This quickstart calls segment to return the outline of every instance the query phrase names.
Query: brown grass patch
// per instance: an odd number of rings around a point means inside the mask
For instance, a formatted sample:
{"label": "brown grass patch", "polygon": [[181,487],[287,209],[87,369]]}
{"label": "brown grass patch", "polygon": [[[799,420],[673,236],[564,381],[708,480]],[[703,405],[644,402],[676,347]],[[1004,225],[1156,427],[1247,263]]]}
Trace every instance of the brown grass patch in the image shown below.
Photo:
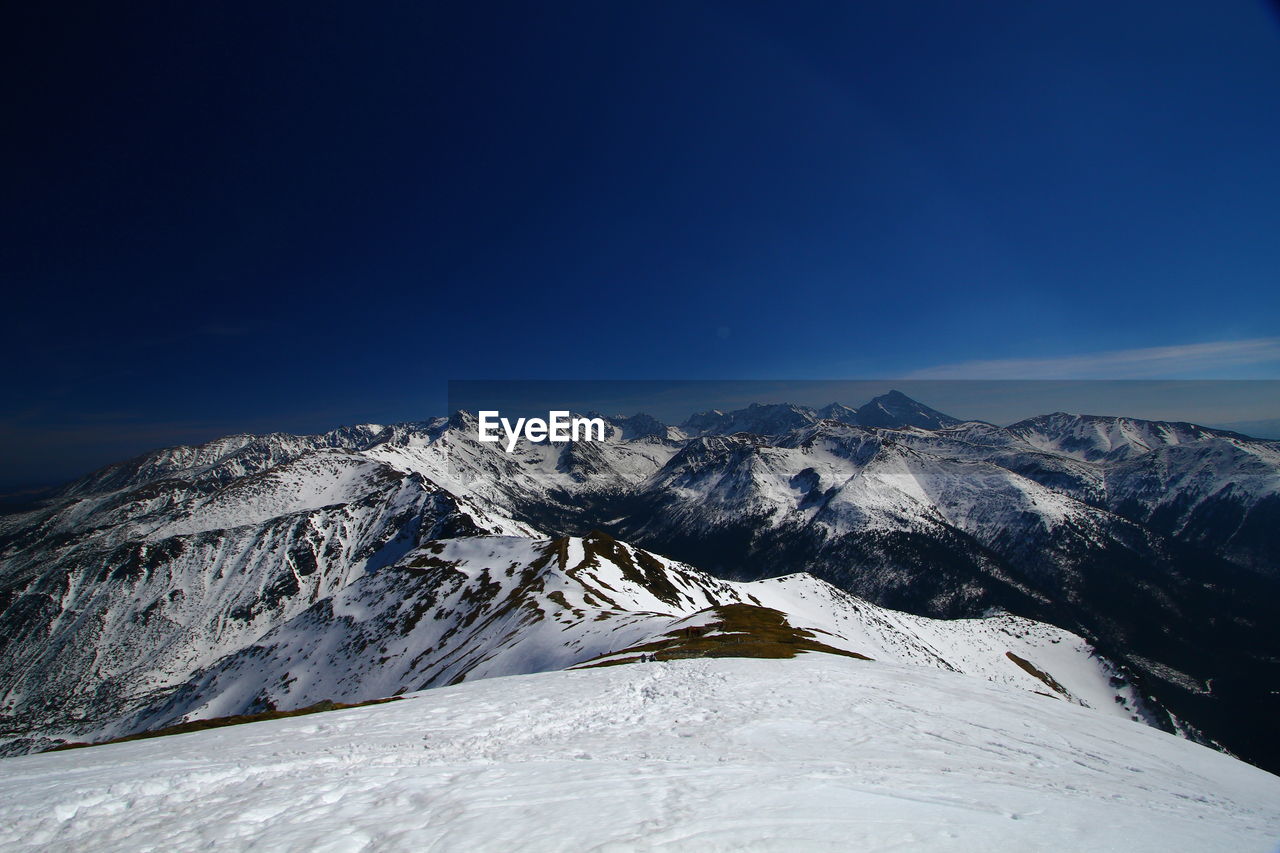
{"label": "brown grass patch", "polygon": [[275,710],[252,714],[236,715],[185,722],[157,729],[98,742],[80,742],[66,743],[42,752],[61,751],[166,736],[267,720],[292,717],[337,710],[381,704],[398,700],[402,697],[388,697],[356,703],[343,703],[330,700],[322,700],[304,708],[286,711]]}
{"label": "brown grass patch", "polygon": [[867,656],[830,646],[817,640],[813,632],[791,626],[782,612],[771,608],[739,603],[711,608],[701,612],[710,612],[713,617],[707,624],[683,627],[666,633],[662,639],[616,651],[579,665],[575,669],[638,662],[645,658],[664,660],[735,657],[780,659],[793,658],[801,652],[821,652],[870,661]]}

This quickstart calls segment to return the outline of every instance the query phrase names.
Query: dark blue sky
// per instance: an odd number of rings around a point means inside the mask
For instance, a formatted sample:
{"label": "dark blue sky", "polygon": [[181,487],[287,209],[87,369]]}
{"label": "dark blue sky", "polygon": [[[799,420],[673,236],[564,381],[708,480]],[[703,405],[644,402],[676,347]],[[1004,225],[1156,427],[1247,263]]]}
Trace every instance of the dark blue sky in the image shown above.
{"label": "dark blue sky", "polygon": [[444,411],[446,378],[806,378],[908,376],[1280,377],[1280,30],[1264,3],[678,3],[302,4],[35,4],[5,13],[0,57],[6,82],[1,331],[6,367],[0,414],[0,487],[59,479],[150,447],[244,430],[316,431],[349,422],[417,419]]}

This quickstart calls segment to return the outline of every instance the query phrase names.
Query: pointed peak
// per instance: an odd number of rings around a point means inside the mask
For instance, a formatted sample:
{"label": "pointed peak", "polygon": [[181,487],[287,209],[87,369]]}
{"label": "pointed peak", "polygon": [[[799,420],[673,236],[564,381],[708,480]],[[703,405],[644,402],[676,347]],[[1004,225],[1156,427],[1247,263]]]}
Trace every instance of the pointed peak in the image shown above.
{"label": "pointed peak", "polygon": [[934,430],[961,423],[960,420],[929,407],[909,397],[900,391],[894,389],[872,399],[866,404],[858,409],[857,422],[864,426],[897,429],[912,427]]}
{"label": "pointed peak", "polygon": [[458,409],[451,414],[448,419],[449,426],[455,429],[473,428],[477,421],[476,416],[472,413],[463,409]]}
{"label": "pointed peak", "polygon": [[872,398],[867,405],[879,403],[901,405],[905,404],[919,406],[923,405],[913,398],[896,389],[892,389],[887,392]]}

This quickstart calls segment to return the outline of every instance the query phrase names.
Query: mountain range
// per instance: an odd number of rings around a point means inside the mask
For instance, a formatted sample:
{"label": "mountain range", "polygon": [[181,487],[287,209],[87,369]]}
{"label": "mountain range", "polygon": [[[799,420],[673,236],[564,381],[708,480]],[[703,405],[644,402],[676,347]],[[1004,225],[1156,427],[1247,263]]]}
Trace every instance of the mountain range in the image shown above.
{"label": "mountain range", "polygon": [[233,436],[201,446],[169,448],[94,472],[30,507],[0,516],[0,733],[10,754],[154,728],[185,719],[300,707],[323,699],[358,701],[472,679],[638,659],[727,654],[725,636],[765,656],[824,652],[953,670],[1129,717],[1234,753],[1274,772],[1280,759],[1271,731],[1280,680],[1280,443],[1188,424],[1056,413],[1005,426],[958,421],[894,391],[858,407],[773,404],[699,414],[674,427],[644,415],[612,418],[606,442],[520,444],[512,455],[477,440],[474,417],[464,412],[419,423],[351,426],[316,436]]}

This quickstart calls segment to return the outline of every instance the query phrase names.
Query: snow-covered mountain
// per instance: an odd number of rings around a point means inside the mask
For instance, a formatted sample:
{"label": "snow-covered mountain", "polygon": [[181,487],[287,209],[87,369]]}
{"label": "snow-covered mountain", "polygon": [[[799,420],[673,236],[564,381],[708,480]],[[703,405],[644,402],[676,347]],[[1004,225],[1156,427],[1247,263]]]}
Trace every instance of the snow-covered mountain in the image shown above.
{"label": "snow-covered mountain", "polygon": [[[110,492],[91,492],[94,482],[73,483],[65,498],[44,509],[3,519],[4,574],[0,586],[0,707],[6,733],[18,735],[117,716],[156,689],[171,687],[357,580],[368,571],[392,563],[422,540],[473,533],[527,534],[528,526],[497,518],[418,474],[399,470],[365,455],[312,442],[267,437],[247,462],[233,444],[187,456],[193,465],[178,478],[170,468],[135,462],[95,477],[97,482],[143,482]],[[148,467],[158,479],[145,480]]]}
{"label": "snow-covered mountain", "polygon": [[873,399],[856,411],[856,421],[846,421],[865,426],[887,428],[900,428],[913,427],[933,430],[962,423],[961,421],[922,404],[895,390]]}
{"label": "snow-covered mountain", "polygon": [[1088,461],[1130,459],[1163,447],[1193,443],[1216,438],[1249,440],[1246,436],[1221,430],[1217,430],[1182,422],[1158,422],[1132,418],[1079,415],[1057,412],[1021,421],[1008,427],[1007,431],[1035,448]]}
{"label": "snow-covered mountain", "polygon": [[680,428],[689,436],[726,435],[741,433],[764,436],[778,435],[813,424],[818,418],[816,411],[809,407],[786,404],[764,404],[754,403],[745,409],[728,412],[714,410],[693,415]]}
{"label": "snow-covered mountain", "polygon": [[[455,680],[560,666],[657,638],[701,609],[733,603],[763,580],[805,571],[871,604],[932,617],[972,617],[1004,611],[1060,626],[1109,658],[1133,692],[1128,708],[1167,729],[1200,730],[1255,762],[1280,767],[1270,730],[1280,663],[1276,509],[1280,494],[1280,444],[1188,425],[1053,414],[1007,428],[951,419],[895,393],[857,407],[762,406],[695,417],[676,430],[645,416],[611,419],[607,442],[556,445],[520,443],[512,454],[477,440],[474,418],[466,413],[419,423],[346,428],[318,436],[239,436],[194,448],[169,448],[88,476],[30,511],[0,516],[0,727],[30,747],[49,734],[97,731],[110,720],[148,726],[182,714],[374,695]],[[594,530],[606,531],[698,587],[697,608],[651,606],[639,592],[597,612],[574,597],[585,571],[553,560],[535,571],[539,594],[484,577],[458,550],[496,535],[516,550],[502,566],[529,571],[541,542],[580,542]],[[799,619],[794,602],[775,608],[798,626],[845,635],[814,615]],[[409,566],[439,546],[457,566]],[[409,603],[436,615],[401,634]],[[511,626],[500,634],[477,628],[500,611]],[[903,648],[920,641],[921,624],[903,624]],[[895,419],[889,427],[855,423],[867,412]],[[442,604],[464,595],[466,607]]]}
{"label": "snow-covered mountain", "polygon": [[7,850],[121,851],[199,849],[450,851],[507,850],[831,851],[835,850],[1042,851],[1075,850],[1168,853],[1267,851],[1280,835],[1280,779],[1223,754],[1123,719],[941,669],[810,653],[794,660],[679,660],[486,680],[417,693],[392,703],[4,761],[0,781],[0,846]]}
{"label": "snow-covered mountain", "polygon": [[923,405],[898,391],[894,390],[872,399],[858,409],[834,402],[819,409],[791,404],[752,404],[744,409],[728,412],[714,410],[693,415],[680,428],[687,436],[725,435],[744,433],[765,436],[774,436],[810,426],[820,420],[830,420],[846,424],[895,429],[910,427],[934,429],[960,424],[959,420]]}
{"label": "snow-covered mountain", "polygon": [[[803,573],[752,583],[724,582],[688,566],[640,550],[598,532],[584,538],[537,539],[484,535],[432,539],[386,566],[372,567],[292,617],[284,616],[252,643],[233,632],[210,638],[210,651],[201,659],[168,657],[165,681],[141,681],[103,717],[87,710],[59,731],[45,725],[42,736],[98,740],[189,720],[304,707],[326,700],[357,702],[479,678],[563,669],[584,663],[632,660],[648,651],[661,658],[682,653],[662,645],[685,634],[704,640],[726,633],[754,639],[757,621],[774,622],[784,641],[808,648],[962,672],[1140,721],[1159,721],[1161,710],[1140,695],[1121,668],[1100,657],[1086,641],[1061,629],[1008,614],[968,620],[938,620],[882,609]],[[732,645],[709,653],[748,653]]]}

